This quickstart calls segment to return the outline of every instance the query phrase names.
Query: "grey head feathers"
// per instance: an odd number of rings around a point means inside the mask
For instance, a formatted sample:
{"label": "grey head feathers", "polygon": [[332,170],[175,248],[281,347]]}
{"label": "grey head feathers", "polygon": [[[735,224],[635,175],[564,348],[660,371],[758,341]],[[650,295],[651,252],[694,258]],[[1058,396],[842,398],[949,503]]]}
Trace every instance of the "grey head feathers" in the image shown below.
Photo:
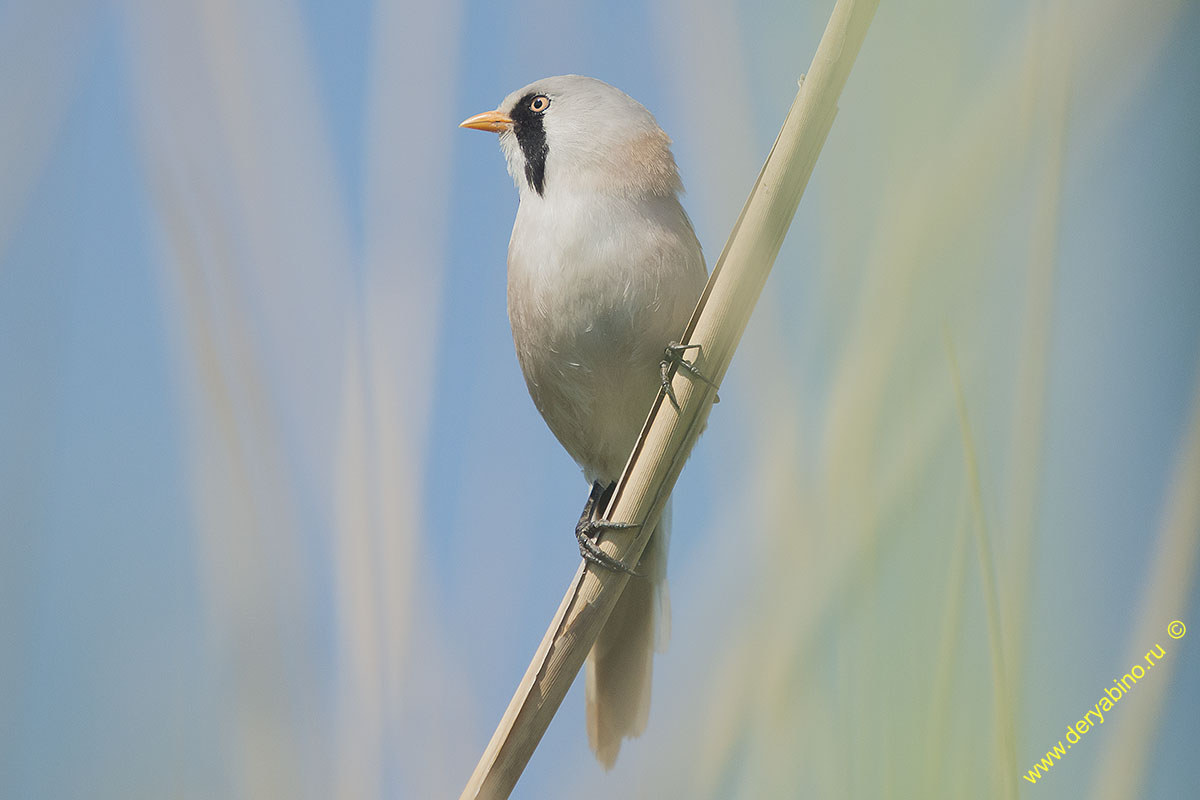
{"label": "grey head feathers", "polygon": [[666,195],[680,192],[682,187],[670,148],[671,141],[644,106],[618,89],[597,79],[574,74],[541,79],[510,94],[497,109],[512,118],[513,126],[499,137],[511,174],[523,199],[534,196],[542,198],[556,192],[604,192],[622,195]]}

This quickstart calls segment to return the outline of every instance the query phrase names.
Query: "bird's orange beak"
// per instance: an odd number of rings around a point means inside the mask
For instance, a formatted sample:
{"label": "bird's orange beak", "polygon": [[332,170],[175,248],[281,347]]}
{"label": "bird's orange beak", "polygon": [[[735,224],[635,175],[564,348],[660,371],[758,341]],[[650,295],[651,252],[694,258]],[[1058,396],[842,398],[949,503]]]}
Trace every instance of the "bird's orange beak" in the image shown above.
{"label": "bird's orange beak", "polygon": [[489,111],[472,116],[460,123],[459,127],[499,133],[513,129],[513,120],[506,114],[499,111]]}

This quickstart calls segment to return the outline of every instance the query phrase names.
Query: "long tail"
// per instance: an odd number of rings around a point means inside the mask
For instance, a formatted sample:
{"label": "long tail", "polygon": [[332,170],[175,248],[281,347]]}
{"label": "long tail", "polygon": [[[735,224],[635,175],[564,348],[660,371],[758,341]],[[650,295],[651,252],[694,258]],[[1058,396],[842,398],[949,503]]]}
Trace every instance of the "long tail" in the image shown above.
{"label": "long tail", "polygon": [[614,765],[623,739],[639,736],[646,728],[650,705],[653,656],[655,650],[663,651],[669,636],[669,601],[666,578],[666,566],[670,532],[670,508],[669,501],[640,561],[639,569],[643,577],[631,577],[588,657],[586,676],[586,706],[589,743],[598,760],[608,769]]}

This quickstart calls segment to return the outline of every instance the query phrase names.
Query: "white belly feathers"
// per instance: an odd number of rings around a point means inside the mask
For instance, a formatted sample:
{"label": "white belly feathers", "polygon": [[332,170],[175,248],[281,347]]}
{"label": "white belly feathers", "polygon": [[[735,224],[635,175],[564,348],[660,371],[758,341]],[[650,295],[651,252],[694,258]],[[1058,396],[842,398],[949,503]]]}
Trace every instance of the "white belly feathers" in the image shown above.
{"label": "white belly feathers", "polygon": [[508,265],[508,309],[518,356],[533,401],[562,445],[582,467],[588,480],[615,481],[623,468],[659,384],[659,366],[665,346],[680,335],[706,278],[701,251],[689,224],[679,224],[684,213],[674,196],[630,201],[619,197],[600,201],[590,194],[568,199],[558,195],[553,203],[523,197],[510,243]]}

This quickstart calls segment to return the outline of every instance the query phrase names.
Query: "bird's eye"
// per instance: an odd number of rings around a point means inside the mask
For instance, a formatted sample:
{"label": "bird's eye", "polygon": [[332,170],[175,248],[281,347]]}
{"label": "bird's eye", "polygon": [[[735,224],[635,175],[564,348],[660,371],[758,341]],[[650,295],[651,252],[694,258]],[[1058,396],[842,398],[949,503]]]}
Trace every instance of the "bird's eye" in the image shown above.
{"label": "bird's eye", "polygon": [[536,113],[541,113],[547,110],[551,100],[545,95],[537,95],[530,101],[529,106],[530,110]]}

